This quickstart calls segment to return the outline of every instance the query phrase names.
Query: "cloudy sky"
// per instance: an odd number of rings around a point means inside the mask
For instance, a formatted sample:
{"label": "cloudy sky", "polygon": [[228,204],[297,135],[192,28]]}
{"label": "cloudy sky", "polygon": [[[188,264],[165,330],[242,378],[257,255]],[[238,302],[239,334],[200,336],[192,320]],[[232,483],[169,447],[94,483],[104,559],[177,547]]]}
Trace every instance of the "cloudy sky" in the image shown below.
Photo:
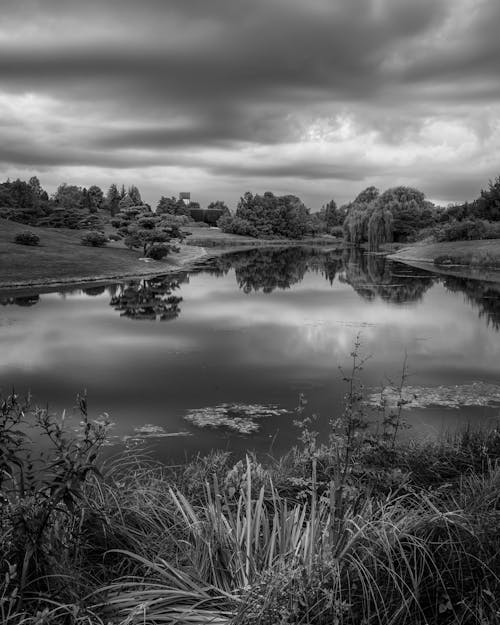
{"label": "cloudy sky", "polygon": [[203,205],[214,199],[225,199],[233,208],[243,191],[298,194],[314,210],[333,197],[342,204],[371,183],[382,189],[399,184],[415,185],[440,204],[474,198],[500,170],[500,1],[491,0],[2,0],[0,23],[0,178],[39,176],[43,186],[52,192],[61,181],[82,185],[137,184],[146,200],[155,205],[160,195],[173,195],[188,189]]}

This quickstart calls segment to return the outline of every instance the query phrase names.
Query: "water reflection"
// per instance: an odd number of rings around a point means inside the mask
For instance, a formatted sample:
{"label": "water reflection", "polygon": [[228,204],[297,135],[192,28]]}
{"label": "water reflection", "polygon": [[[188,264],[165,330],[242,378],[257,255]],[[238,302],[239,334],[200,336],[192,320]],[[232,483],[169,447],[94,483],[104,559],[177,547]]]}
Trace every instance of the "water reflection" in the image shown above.
{"label": "water reflection", "polygon": [[478,311],[479,317],[486,320],[487,325],[493,327],[497,332],[500,328],[500,285],[495,283],[481,281],[451,276],[446,276],[443,280],[444,286],[450,291],[456,293],[463,293],[467,302]]}
{"label": "water reflection", "polygon": [[[160,436],[158,445],[169,458],[180,458],[185,452],[225,448],[246,452],[247,448],[285,450],[297,440],[293,422],[298,393],[306,393],[309,411],[320,416],[318,428],[326,435],[329,419],[341,405],[346,385],[337,377],[337,365],[348,366],[354,337],[362,329],[363,353],[373,355],[363,373],[363,384],[377,393],[388,378],[398,381],[404,354],[408,353],[412,388],[433,389],[457,399],[457,385],[470,395],[478,380],[489,395],[500,378],[499,341],[500,286],[443,276],[393,263],[383,257],[336,249],[287,248],[250,251],[225,255],[189,274],[129,281],[104,287],[92,283],[66,292],[31,296],[26,292],[6,292],[0,303],[0,386],[32,393],[39,404],[49,400],[56,411],[72,407],[75,393],[87,387],[94,415],[106,411],[116,423],[117,437]],[[416,432],[426,433],[465,422],[470,416],[485,419],[498,412],[498,408],[476,403],[460,411],[441,404],[412,410],[409,418]],[[258,420],[258,429],[244,422],[253,431],[244,437],[233,427],[217,427],[219,417],[242,418],[241,409],[278,407]],[[198,432],[201,416],[209,426]],[[185,418],[196,414],[196,423]]]}
{"label": "water reflection", "polygon": [[182,297],[172,294],[182,283],[188,281],[187,273],[174,277],[159,277],[131,282],[118,286],[110,301],[110,306],[120,312],[120,316],[136,320],[153,320],[166,321],[174,319],[179,316]]}
{"label": "water reflection", "polygon": [[[392,262],[382,255],[365,253],[357,249],[341,249],[327,250],[300,246],[288,248],[254,249],[226,254],[211,259],[197,272],[219,277],[225,276],[233,270],[237,285],[246,294],[257,292],[270,294],[277,290],[287,290],[303,281],[308,272],[322,276],[333,287],[335,281],[351,286],[356,293],[368,302],[379,300],[397,305],[420,302],[432,285],[440,282],[451,293],[464,293],[466,299],[495,330],[500,330],[500,286],[493,283],[458,277],[437,275],[427,271]],[[91,286],[80,289],[65,290],[60,297],[82,294],[93,297],[109,294],[111,307],[125,317],[136,320],[165,321],[175,319],[180,315],[182,298],[174,293],[181,284],[188,281],[188,273],[181,273],[175,276],[158,277],[105,286]],[[0,297],[0,305],[35,306],[40,300],[39,294]]]}
{"label": "water reflection", "polygon": [[372,301],[377,297],[394,304],[402,304],[420,301],[426,292],[436,282],[436,277],[429,273],[419,270],[417,275],[411,267],[404,267],[396,265],[383,256],[375,254],[366,254],[359,250],[345,250],[343,257],[343,271],[338,279],[352,286],[356,292],[368,301]]}
{"label": "water reflection", "polygon": [[40,297],[37,293],[32,295],[12,297],[0,297],[0,305],[4,306],[11,305],[15,305],[25,307],[30,307],[35,305],[40,301]]}

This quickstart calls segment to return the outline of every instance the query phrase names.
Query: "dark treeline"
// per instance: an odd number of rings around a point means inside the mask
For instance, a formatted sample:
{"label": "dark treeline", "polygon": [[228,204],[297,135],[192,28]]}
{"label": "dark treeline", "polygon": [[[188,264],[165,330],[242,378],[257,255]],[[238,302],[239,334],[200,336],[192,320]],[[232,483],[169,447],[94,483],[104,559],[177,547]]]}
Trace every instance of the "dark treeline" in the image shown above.
{"label": "dark treeline", "polygon": [[373,250],[388,242],[411,242],[429,235],[440,241],[493,238],[500,238],[500,177],[489,183],[476,200],[443,208],[427,200],[423,192],[412,187],[400,186],[388,189],[382,193],[373,186],[364,189],[353,201],[339,207],[333,199],[326,203],[319,212],[312,212],[296,195],[277,196],[270,192],[261,194],[243,193],[233,214],[222,200],[213,201],[205,208],[187,198],[162,196],[154,209],[143,201],[138,187],[112,184],[106,192],[95,184],[88,188],[62,183],[51,197],[42,187],[38,178],[34,176],[27,182],[21,180],[7,181],[0,184],[0,217],[35,226],[100,229],[106,216],[113,218],[133,209],[152,212],[168,217],[178,225],[185,225],[193,221],[219,226],[225,232],[253,237],[295,239],[324,234],[343,236],[347,242],[356,246],[367,243]]}

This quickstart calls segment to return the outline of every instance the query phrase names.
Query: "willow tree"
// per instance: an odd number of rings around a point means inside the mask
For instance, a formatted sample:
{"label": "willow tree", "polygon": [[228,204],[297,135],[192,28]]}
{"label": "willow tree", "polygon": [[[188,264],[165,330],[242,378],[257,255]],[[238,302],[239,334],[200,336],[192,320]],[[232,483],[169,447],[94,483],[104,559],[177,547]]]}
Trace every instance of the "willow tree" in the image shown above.
{"label": "willow tree", "polygon": [[351,243],[356,246],[367,241],[368,233],[368,225],[372,210],[372,206],[370,205],[352,203],[348,209],[347,215],[344,221],[343,227],[344,235],[346,242]]}
{"label": "willow tree", "polygon": [[392,242],[393,238],[393,232],[394,220],[391,210],[382,207],[375,210],[371,215],[368,222],[368,240],[370,250],[378,250],[381,244]]}

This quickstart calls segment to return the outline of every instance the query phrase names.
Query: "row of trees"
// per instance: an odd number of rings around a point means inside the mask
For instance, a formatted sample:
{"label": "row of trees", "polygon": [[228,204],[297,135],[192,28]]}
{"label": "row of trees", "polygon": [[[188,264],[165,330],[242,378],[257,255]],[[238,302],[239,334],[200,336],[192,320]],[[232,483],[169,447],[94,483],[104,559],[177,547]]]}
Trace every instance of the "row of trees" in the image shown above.
{"label": "row of trees", "polygon": [[[203,210],[197,202],[186,203],[174,197],[161,196],[156,208],[156,215],[169,217],[169,224],[184,225],[190,221],[203,221],[211,225],[218,225],[226,232],[256,237],[279,237],[296,239],[324,233],[343,234],[347,242],[357,245],[367,243],[375,249],[384,242],[413,240],[422,229],[436,227],[437,238],[441,240],[456,238],[476,238],[477,232],[491,233],[493,229],[487,225],[500,220],[500,176],[475,200],[445,209],[432,205],[418,189],[404,186],[393,187],[381,193],[373,186],[366,188],[351,203],[338,207],[333,199],[313,214],[296,195],[275,196],[271,191],[260,194],[244,193],[233,216],[224,201],[216,200]],[[105,215],[115,217],[130,209],[135,209],[135,215],[143,211],[151,212],[151,207],[143,201],[139,190],[134,184],[128,187],[112,184],[106,193],[95,184],[87,188],[62,183],[51,197],[42,187],[37,177],[32,177],[28,182],[17,180],[0,183],[0,216],[31,225],[93,229],[102,229]]]}
{"label": "row of trees", "polygon": [[295,239],[299,239],[310,233],[311,228],[309,211],[298,197],[293,195],[277,196],[270,192],[266,192],[262,195],[247,192],[239,201],[235,215],[226,215],[221,218],[218,223],[222,230],[226,232],[254,237],[279,237]]}

